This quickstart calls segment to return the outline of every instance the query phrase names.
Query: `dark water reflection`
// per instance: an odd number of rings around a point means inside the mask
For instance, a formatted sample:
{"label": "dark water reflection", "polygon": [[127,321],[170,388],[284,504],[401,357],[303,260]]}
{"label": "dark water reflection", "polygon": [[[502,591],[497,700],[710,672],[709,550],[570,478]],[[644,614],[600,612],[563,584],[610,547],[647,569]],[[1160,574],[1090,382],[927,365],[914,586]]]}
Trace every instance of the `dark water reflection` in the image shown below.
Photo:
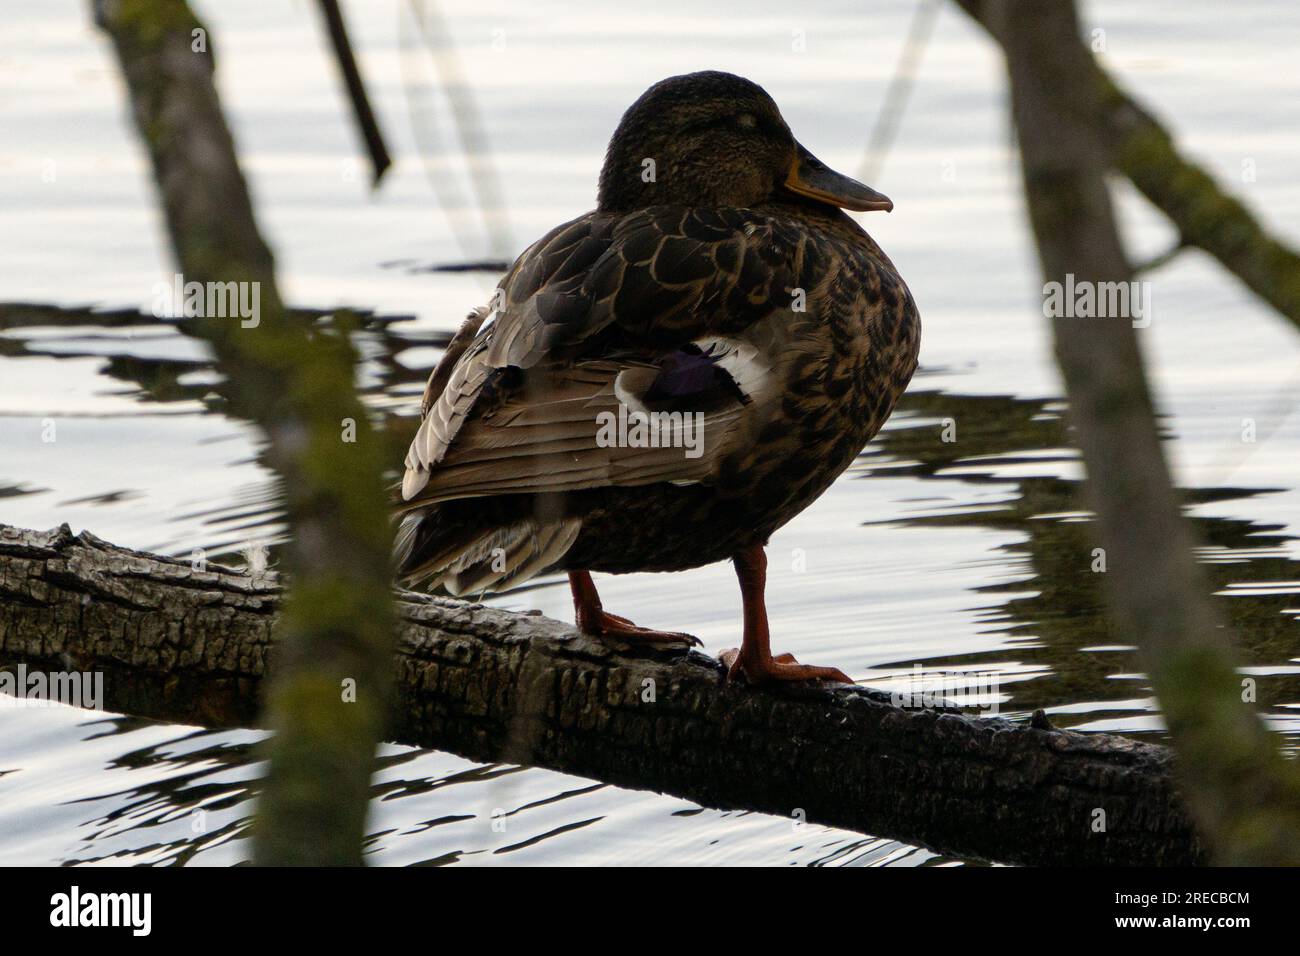
{"label": "dark water reflection", "polygon": [[[1051,476],[1007,477],[1001,473],[1029,463],[1038,468],[1077,461],[1069,446],[1060,402],[915,391],[906,396],[901,412],[929,420],[949,418],[962,423],[961,443],[937,441],[938,429],[917,427],[888,430],[865,452],[853,470],[863,479],[882,472],[907,474],[923,481],[958,474],[966,484],[1004,487],[1009,492],[998,508],[928,512],[906,521],[924,524],[977,527],[1014,532],[1018,539],[1003,546],[1007,562],[1025,568],[1029,576],[1014,583],[981,584],[973,590],[991,599],[985,619],[1016,643],[1019,660],[1034,667],[1035,679],[1002,686],[1010,696],[1003,710],[1022,713],[1044,708],[1059,726],[1158,735],[1154,701],[1130,646],[1118,643],[1105,616],[1101,574],[1093,572],[1094,546],[1079,482]],[[1300,667],[1295,666],[1300,647],[1300,565],[1289,555],[1281,525],[1195,513],[1191,519],[1202,542],[1200,556],[1237,636],[1247,674],[1257,679],[1259,704],[1294,748],[1300,733],[1295,707],[1300,697]],[[1268,490],[1236,488],[1190,489],[1185,494],[1189,506],[1248,501]],[[1104,702],[1113,700],[1130,709],[1135,697],[1153,709],[1151,726],[1111,726]],[[928,667],[943,669],[982,664],[983,655],[954,655],[926,661]]]}

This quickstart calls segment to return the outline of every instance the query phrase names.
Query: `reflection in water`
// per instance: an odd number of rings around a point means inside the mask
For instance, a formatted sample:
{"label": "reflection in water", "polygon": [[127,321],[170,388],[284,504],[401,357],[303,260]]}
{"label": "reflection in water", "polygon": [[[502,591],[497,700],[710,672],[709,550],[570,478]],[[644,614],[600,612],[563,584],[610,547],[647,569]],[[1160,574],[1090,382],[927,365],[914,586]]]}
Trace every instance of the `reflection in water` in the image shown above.
{"label": "reflection in water", "polygon": [[[126,769],[132,784],[129,788],[70,801],[106,807],[103,815],[89,820],[82,826],[83,854],[67,858],[66,864],[105,862],[125,863],[145,859],[153,863],[184,865],[201,853],[238,838],[248,827],[252,793],[247,777],[253,768],[252,743],[230,741],[227,734],[194,731],[161,744],[152,744],[123,753],[109,762],[109,770]],[[129,734],[150,722],[121,716],[89,725],[101,736]]]}
{"label": "reflection in water", "polygon": [[[994,674],[1001,713],[1015,717],[1043,707],[1059,725],[1159,737],[1160,722],[1134,654],[1107,630],[1077,477],[1057,401],[958,394],[926,386],[933,373],[920,375],[890,424],[839,482],[832,504],[847,527],[937,529],[991,535],[997,543],[971,568],[976,630],[987,639],[974,650],[954,639],[940,653],[877,655],[866,681],[888,687],[907,681],[915,663],[950,676]],[[407,865],[638,862],[930,866],[959,862],[904,844],[758,814],[704,810],[674,798],[628,791],[533,768],[473,764],[445,753],[386,746],[375,781],[368,857],[375,863]],[[194,731],[127,718],[91,719],[73,710],[0,711],[0,733],[9,739],[0,776],[0,830],[29,836],[0,848],[12,858],[67,863],[233,864],[246,862],[260,733]],[[0,363],[61,365],[95,358],[98,388],[110,379],[128,417],[180,416],[188,422],[224,422],[219,379],[174,328],[140,316],[0,306]],[[1300,574],[1279,528],[1240,517],[1209,516],[1210,504],[1248,502],[1264,490],[1224,488],[1189,492],[1209,569],[1242,641],[1262,709],[1294,749],[1300,730],[1296,622]],[[399,320],[369,317],[361,336],[365,393],[400,459],[414,422],[406,417],[445,336],[404,331]],[[172,541],[198,541],[227,561],[252,534],[273,542],[280,524],[274,487],[257,473],[190,508],[179,508],[148,531]],[[0,498],[51,498],[51,511],[77,503],[107,514],[158,494],[147,471],[137,472],[137,486],[70,491],[53,476],[29,483],[22,474],[0,474]],[[247,465],[248,443],[228,434],[211,439],[231,466]],[[908,611],[918,628],[944,626],[919,606]],[[960,430],[959,441],[944,441],[949,423]],[[539,595],[555,582],[534,583]]]}
{"label": "reflection in water", "polygon": [[[1006,397],[973,397],[934,392],[911,392],[905,399],[897,427],[882,434],[860,459],[851,475],[904,474],[923,480],[957,478],[970,485],[1002,487],[1007,493],[996,507],[964,508],[946,500],[940,507],[920,508],[902,523],[978,527],[1014,532],[1015,538],[1004,547],[1004,564],[1024,570],[1016,582],[983,584],[974,589],[994,600],[984,611],[984,621],[1009,636],[1018,660],[990,660],[988,655],[955,655],[926,661],[926,667],[941,669],[1017,667],[1026,669],[1025,678],[1002,684],[1004,715],[1046,710],[1058,726],[1133,733],[1158,726],[1114,725],[1106,716],[1155,706],[1132,649],[1112,637],[1104,612],[1101,574],[1093,572],[1095,557],[1079,482],[1041,473],[1073,462],[1059,403]],[[1300,670],[1297,666],[1300,569],[1284,547],[1292,537],[1276,533],[1279,527],[1242,519],[1193,517],[1203,547],[1202,557],[1239,639],[1248,673],[1257,680],[1259,706],[1294,748],[1300,735],[1300,717],[1293,712],[1300,697]],[[1198,505],[1245,499],[1267,492],[1259,490],[1223,488],[1189,490],[1187,502]],[[961,442],[942,442],[940,424],[945,418],[961,424]]]}

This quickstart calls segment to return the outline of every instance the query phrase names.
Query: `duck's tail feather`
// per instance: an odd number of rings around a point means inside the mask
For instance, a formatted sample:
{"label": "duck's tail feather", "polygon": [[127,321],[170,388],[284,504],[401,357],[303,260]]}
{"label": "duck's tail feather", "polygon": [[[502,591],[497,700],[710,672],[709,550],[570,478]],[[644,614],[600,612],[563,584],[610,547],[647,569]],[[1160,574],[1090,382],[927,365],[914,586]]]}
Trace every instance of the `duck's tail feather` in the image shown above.
{"label": "duck's tail feather", "polygon": [[557,563],[572,546],[582,528],[579,518],[528,518],[496,527],[471,527],[452,520],[438,507],[404,514],[396,533],[395,554],[399,577],[409,587],[426,581],[431,588],[441,584],[451,594],[458,596],[505,590],[518,586]]}

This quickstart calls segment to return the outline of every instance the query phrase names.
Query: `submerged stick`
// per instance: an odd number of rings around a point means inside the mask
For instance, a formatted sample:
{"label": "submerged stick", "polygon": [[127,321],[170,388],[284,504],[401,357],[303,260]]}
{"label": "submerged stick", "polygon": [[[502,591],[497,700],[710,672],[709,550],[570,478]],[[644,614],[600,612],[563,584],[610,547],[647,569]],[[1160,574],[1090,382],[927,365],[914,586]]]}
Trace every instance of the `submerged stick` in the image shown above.
{"label": "submerged stick", "polygon": [[[700,653],[648,653],[590,638],[557,621],[404,591],[398,596],[399,642],[393,665],[397,693],[388,738],[400,743],[446,750],[474,760],[530,764],[637,789],[665,792],[712,807],[755,810],[921,844],[941,853],[1024,864],[1177,865],[1204,862],[1204,853],[1175,792],[1167,749],[1110,735],[1088,735],[1022,723],[891,705],[888,695],[860,687],[755,689],[723,684],[721,665]],[[273,660],[271,634],[283,593],[276,580],[120,548],[65,527],[44,533],[0,526],[0,662],[56,671],[103,671],[106,708],[139,716],[210,726],[253,726],[259,718],[258,698]]]}
{"label": "submerged stick", "polygon": [[343,79],[356,124],[364,142],[371,165],[372,186],[377,186],[392,161],[367,94],[350,42],[342,12],[336,0],[318,0],[336,61]]}

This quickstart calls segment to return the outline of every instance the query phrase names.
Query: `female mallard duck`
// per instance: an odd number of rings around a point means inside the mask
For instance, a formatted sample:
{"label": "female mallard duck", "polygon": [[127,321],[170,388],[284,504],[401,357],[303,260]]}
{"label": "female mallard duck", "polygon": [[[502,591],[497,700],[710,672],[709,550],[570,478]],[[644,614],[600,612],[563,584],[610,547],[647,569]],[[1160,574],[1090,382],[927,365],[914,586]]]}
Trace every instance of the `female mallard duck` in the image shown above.
{"label": "female mallard duck", "polygon": [[920,321],[912,297],[887,256],[840,207],[861,211],[893,208],[888,198],[826,167],[795,140],[770,95],[751,81],[726,73],[702,72],[659,81],[630,106],[612,137],[600,177],[597,209],[554,229],[524,252],[499,285],[490,307],[472,313],[428,381],[420,426],[406,458],[397,549],[399,572],[407,581],[431,579],[455,595],[505,589],[547,570],[568,571],[579,628],[588,633],[649,642],[698,642],[689,635],[648,630],[603,610],[589,572],[679,571],[730,558],[735,562],[743,599],[743,646],[723,655],[731,675],[751,681],[849,678],[835,668],[804,665],[770,651],[764,594],[768,537],[820,496],[883,425],[916,368]]}

